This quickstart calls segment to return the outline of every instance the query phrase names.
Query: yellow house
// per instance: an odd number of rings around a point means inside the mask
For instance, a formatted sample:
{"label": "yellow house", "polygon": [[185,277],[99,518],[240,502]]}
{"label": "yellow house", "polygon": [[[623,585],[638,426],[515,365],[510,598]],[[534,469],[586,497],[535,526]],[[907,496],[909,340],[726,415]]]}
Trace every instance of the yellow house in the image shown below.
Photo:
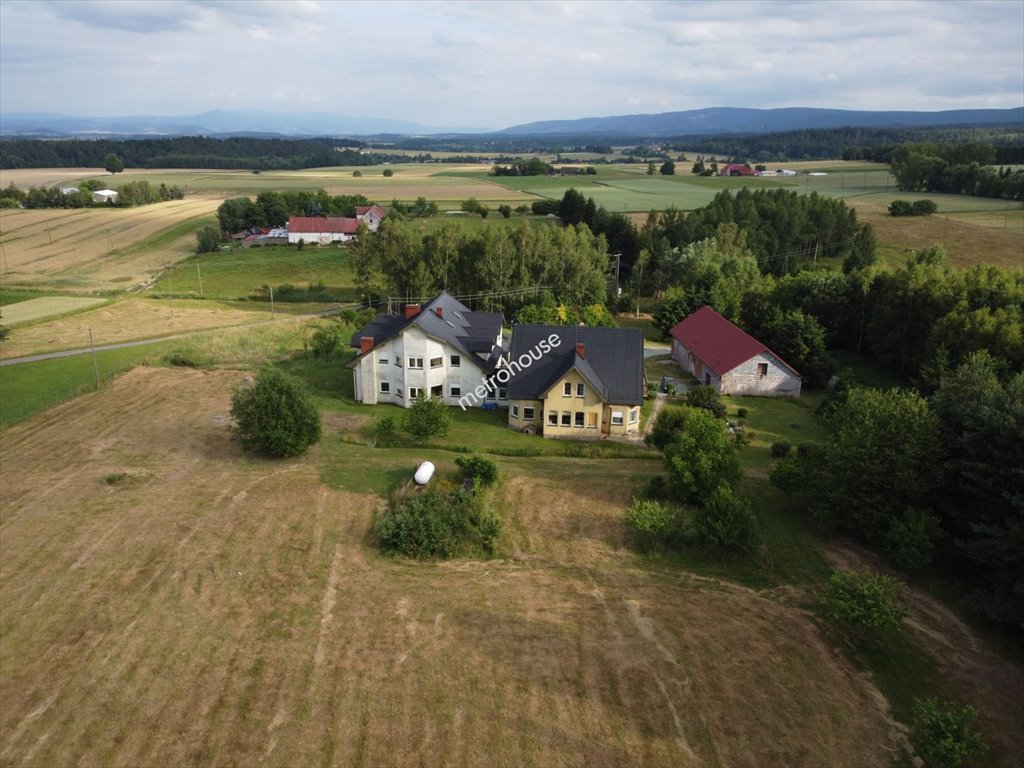
{"label": "yellow house", "polygon": [[550,437],[585,439],[637,433],[639,428],[639,413],[645,389],[642,333],[635,329],[574,327],[539,325],[514,325],[511,348],[498,370],[508,368],[508,427]]}

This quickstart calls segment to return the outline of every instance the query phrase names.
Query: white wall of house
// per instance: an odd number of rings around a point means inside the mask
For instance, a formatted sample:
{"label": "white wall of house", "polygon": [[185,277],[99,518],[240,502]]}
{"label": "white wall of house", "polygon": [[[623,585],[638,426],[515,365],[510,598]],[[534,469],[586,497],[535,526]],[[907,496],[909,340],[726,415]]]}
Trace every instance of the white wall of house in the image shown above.
{"label": "white wall of house", "polygon": [[356,235],[348,235],[339,232],[331,233],[289,232],[288,233],[288,240],[289,244],[297,244],[300,240],[307,244],[328,245],[332,243],[344,243],[356,239]]}
{"label": "white wall of house", "polygon": [[[361,359],[354,368],[355,400],[368,404],[393,403],[407,408],[421,391],[424,396],[439,395],[450,405],[458,405],[460,399],[482,383],[484,372],[475,358],[429,336],[416,326],[404,330],[401,334],[379,345]],[[387,383],[387,392],[382,391],[381,383]]]}
{"label": "white wall of house", "polygon": [[723,375],[720,387],[721,394],[734,395],[783,396],[799,397],[802,381],[774,355],[766,352],[757,355]]}

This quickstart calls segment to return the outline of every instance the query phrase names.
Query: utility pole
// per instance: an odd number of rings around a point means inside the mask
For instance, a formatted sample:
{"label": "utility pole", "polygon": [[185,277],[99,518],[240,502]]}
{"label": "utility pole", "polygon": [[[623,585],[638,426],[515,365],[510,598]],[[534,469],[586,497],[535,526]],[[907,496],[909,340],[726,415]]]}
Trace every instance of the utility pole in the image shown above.
{"label": "utility pole", "polygon": [[108,243],[108,254],[109,256],[112,251],[112,241],[109,228],[106,231]]}
{"label": "utility pole", "polygon": [[619,280],[620,268],[621,253],[613,254],[616,261],[615,266],[616,295],[617,300],[620,294]]}
{"label": "utility pole", "polygon": [[269,286],[270,290],[270,299],[271,311],[273,317],[275,313],[274,307],[273,286]]}
{"label": "utility pole", "polygon": [[91,330],[91,326],[88,326],[88,331],[95,379],[96,389],[98,391],[100,387],[100,381],[95,349],[93,339],[93,335]]}
{"label": "utility pole", "polygon": [[204,294],[200,266],[197,262],[196,266],[198,279],[200,296],[202,297]]}
{"label": "utility pole", "polygon": [[9,266],[6,259],[5,249],[4,248],[2,242],[0,242],[0,257],[2,257],[4,267],[4,271],[8,273],[10,272]]}

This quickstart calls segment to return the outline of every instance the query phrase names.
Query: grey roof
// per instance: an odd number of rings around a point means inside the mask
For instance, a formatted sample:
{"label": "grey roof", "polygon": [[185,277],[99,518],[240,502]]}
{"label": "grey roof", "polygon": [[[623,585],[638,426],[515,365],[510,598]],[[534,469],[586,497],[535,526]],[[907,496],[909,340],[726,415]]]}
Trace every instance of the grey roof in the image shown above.
{"label": "grey roof", "polygon": [[[508,385],[508,399],[540,399],[557,381],[574,368],[600,393],[605,402],[626,405],[642,405],[644,391],[643,336],[639,329],[568,326],[534,325],[513,325],[512,342],[508,358],[511,362],[536,349],[540,341],[555,333],[562,342],[539,360],[513,375]],[[579,342],[584,345],[584,357],[577,355],[576,346]]]}
{"label": "grey roof", "polygon": [[[407,327],[415,325],[428,335],[451,345],[490,371],[496,363],[501,350],[494,345],[503,324],[503,314],[495,312],[474,312],[446,292],[442,292],[421,307],[419,313],[407,320],[404,315],[378,314],[375,320],[353,335],[350,345],[359,349],[362,336],[373,336],[375,346],[397,335]],[[487,362],[480,361],[477,355],[486,355]],[[439,308],[442,314],[437,314]]]}

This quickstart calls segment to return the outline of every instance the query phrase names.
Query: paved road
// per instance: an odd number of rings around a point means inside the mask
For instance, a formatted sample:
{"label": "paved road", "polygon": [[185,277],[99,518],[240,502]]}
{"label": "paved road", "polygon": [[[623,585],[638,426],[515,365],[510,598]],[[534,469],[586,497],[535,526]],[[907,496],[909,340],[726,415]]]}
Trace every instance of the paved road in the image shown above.
{"label": "paved road", "polygon": [[[270,323],[289,318],[307,318],[324,317],[339,313],[348,307],[338,307],[311,313],[295,315],[282,315],[269,319],[241,326],[237,325],[201,329],[187,333],[148,339],[111,344],[95,346],[96,352],[156,344],[163,342],[191,337],[195,335],[225,328],[253,327]],[[19,364],[86,354],[92,352],[93,348],[79,348],[69,350],[57,351],[43,354],[0,360],[0,367]]]}

